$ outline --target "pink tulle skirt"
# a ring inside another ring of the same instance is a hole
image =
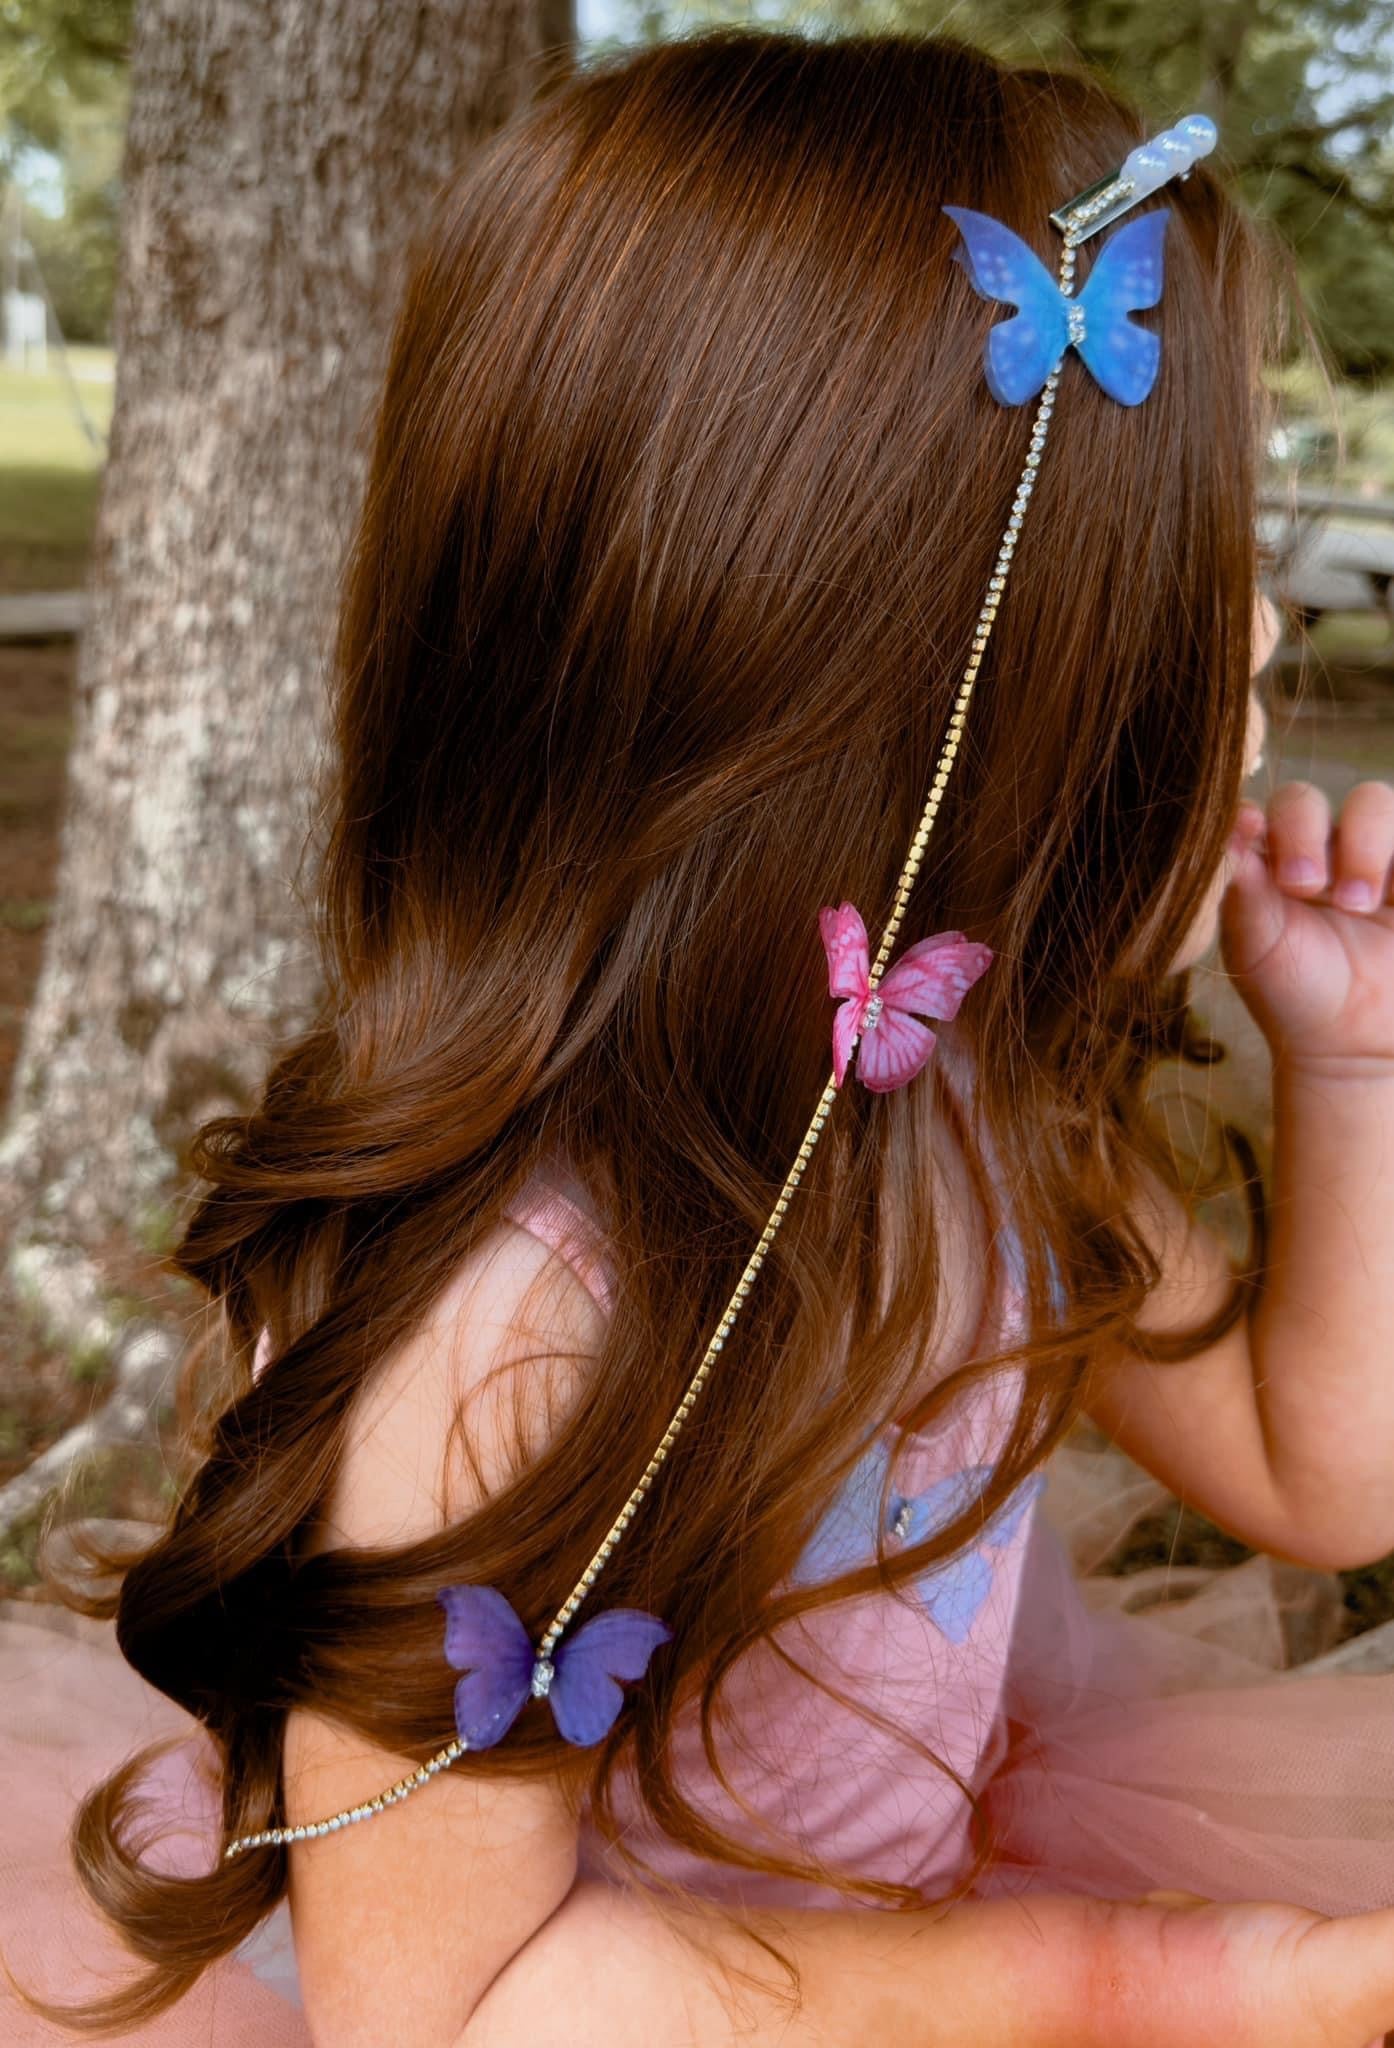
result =
[[[1027,1561],[1010,1679],[1008,1752],[983,1792],[1001,1852],[978,1886],[984,1894],[1043,1889],[1120,1897],[1173,1888],[1220,1899],[1281,1899],[1333,1914],[1394,1903],[1394,1674],[1333,1670],[1323,1657],[1304,1663],[1340,1598],[1336,1581],[1257,1560],[1216,1573],[1151,1572],[1126,1580],[1093,1575],[1089,1567],[1139,1509],[1149,1483],[1111,1454],[1059,1453]],[[110,1627],[37,1604],[0,1607],[0,1936],[4,1958],[26,1986],[67,2000],[109,1987],[133,1966],[84,1903],[69,1867],[66,1836],[79,1795],[138,1748],[167,1735],[193,1735],[192,1723],[123,1664]],[[176,2010],[122,2038],[156,2048],[308,2048],[284,1903],[237,1953],[214,1967]],[[151,1799],[171,1830],[158,1851],[161,1868],[205,1869],[216,1851],[216,1812],[207,1787],[187,1767],[194,1743],[152,1780]],[[0,2044],[23,2048],[73,2039],[28,2013],[0,1983]]]

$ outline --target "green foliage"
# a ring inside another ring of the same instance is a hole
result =
[[[13,1527],[6,1542],[0,1546],[0,1588],[11,1592],[25,1590],[39,1583],[37,1553],[40,1530],[38,1518]]]
[[[73,188],[64,212],[55,218],[32,209],[26,214],[25,235],[41,274],[61,333],[70,342],[103,343],[110,338],[119,233],[119,185],[114,177],[98,186]]]
[[[110,1364],[110,1350],[104,1342],[78,1345],[69,1356],[68,1369],[70,1379],[76,1384],[89,1384],[99,1381],[107,1375]]]
[[[135,0],[0,0],[0,102],[14,147],[35,146],[63,156],[74,108],[124,104]]]
[[[36,261],[62,332],[72,341],[109,341],[118,237],[120,158],[126,117],[133,0],[0,0],[0,189],[14,182],[24,196],[36,161],[42,168],[46,202],[24,208],[25,272],[33,273],[28,251]],[[34,289],[33,274],[21,274],[23,286]],[[51,189],[56,174],[59,190],[56,210]]]

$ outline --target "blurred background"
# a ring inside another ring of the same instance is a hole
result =
[[[0,1595],[44,1599],[36,1558],[45,1515],[152,1519],[180,1483],[188,1426],[176,1389],[198,1309],[162,1267],[185,1192],[180,1149],[203,1116],[248,1102],[268,1046],[303,1015],[313,991],[292,883],[311,798],[327,606],[360,456],[355,433],[379,364],[404,227],[423,190],[529,95],[545,92],[586,56],[738,19],[825,35],[875,27],[950,33],[1008,56],[1095,65],[1165,124],[1192,107],[1212,113],[1244,195],[1286,245],[1310,323],[1277,373],[1261,522],[1286,633],[1272,671],[1272,774],[1312,774],[1335,794],[1394,768],[1394,0],[960,0],[831,0],[819,9],[567,0],[139,0],[0,0],[0,1101],[10,1104],[0,1151]],[[1120,1470],[1138,1508],[1132,1535],[1106,1561],[1123,1577],[1205,1570],[1245,1554]],[[1208,1096],[1265,1142],[1263,1056],[1212,973],[1199,999],[1234,1052],[1206,1082]],[[1394,1574],[1349,1574],[1324,1605],[1294,1596],[1295,1624],[1336,1645],[1394,1615]]]

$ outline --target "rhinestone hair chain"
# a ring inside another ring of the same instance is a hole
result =
[[[240,1836],[224,1847],[224,1860],[256,1847],[289,1844],[335,1832],[394,1806],[464,1754],[499,1740],[528,1697],[550,1699],[562,1735],[574,1742],[598,1741],[620,1710],[617,1678],[641,1678],[650,1653],[669,1633],[657,1617],[612,1609],[587,1625],[558,1656],[558,1644],[651,1490],[740,1316],[826,1124],[853,1050],[868,1086],[896,1087],[923,1063],[927,1050],[891,1078],[868,1078],[865,1047],[892,1006],[899,1023],[914,1001],[893,1005],[892,982],[913,956],[983,955],[961,975],[952,1004],[991,956],[947,933],[913,947],[881,987],[962,740],[970,704],[1008,580],[1049,432],[1064,356],[1074,346],[1104,390],[1124,404],[1137,404],[1152,390],[1160,348],[1156,336],[1131,323],[1128,314],[1160,300],[1163,212],[1139,217],[1104,246],[1082,294],[1074,296],[1078,246],[1213,150],[1218,135],[1207,116],[1190,115],[1049,217],[1064,237],[1056,280],[1002,223],[964,209],[948,208],[965,238],[960,259],[980,294],[1018,307],[1016,319],[995,325],[989,337],[986,370],[992,394],[1008,405],[1036,398],[1030,440],[924,805],[904,860],[874,959],[866,965],[864,928],[850,905],[824,914],[833,992],[857,1004],[835,1062],[766,1223],[664,1433],[586,1567],[533,1649],[519,1619],[495,1588],[449,1587],[438,1596],[447,1612],[446,1654],[455,1667],[475,1674],[457,1687],[457,1735],[427,1761],[376,1796],[319,1820]],[[863,962],[855,984],[843,982],[828,923],[852,912]],[[482,1672],[485,1690],[461,1701]],[[952,1016],[947,1002],[929,1015]]]

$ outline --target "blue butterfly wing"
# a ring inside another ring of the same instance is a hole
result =
[[[991,1589],[994,1568],[975,1545],[935,1567],[916,1581],[916,1589],[933,1623],[947,1639],[958,1645],[966,1640]],[[905,1524],[905,1541],[910,1544],[919,1542],[971,1509],[974,1502],[980,1499],[992,1475],[993,1466],[982,1463],[951,1474],[908,1502],[893,1502],[893,1509],[908,1506],[910,1512]],[[1007,1539],[996,1534],[998,1517],[987,1524],[980,1541],[994,1545]],[[1012,1500],[1000,1512],[1010,1512],[1016,1503]]]
[[[1095,379],[1110,397],[1127,406],[1139,404],[1152,391],[1160,360],[1160,339],[1131,319],[1130,313],[1155,306],[1160,300],[1163,281],[1163,246],[1169,211],[1162,209],[1140,216],[1116,231],[1104,244],[1077,299],[1085,315],[1086,336],[1077,348]]]
[[[953,1643],[960,1644],[966,1640],[993,1584],[993,1568],[978,1550],[969,1550],[917,1581],[917,1589],[936,1627]]]
[[[1018,405],[1035,396],[1063,357],[1068,341],[1067,300],[1034,251],[1011,230],[991,217],[963,207],[945,206],[944,211],[956,222],[964,241],[958,257],[976,291],[986,298],[1018,307],[1016,317],[993,326],[986,348],[986,376],[992,395],[1005,405]]]
[[[534,1654],[528,1634],[508,1600],[494,1588],[460,1584],[438,1590],[436,1597],[446,1614],[445,1655],[450,1665],[467,1673],[455,1687],[454,1704],[457,1733],[469,1749],[489,1748],[505,1735],[529,1696]]]
[[[870,1561],[876,1555],[877,1517],[889,1451],[887,1443],[878,1437],[848,1473],[802,1551],[790,1577],[793,1585],[822,1584]]]
[[[670,1638],[671,1632],[657,1616],[635,1609],[611,1609],[595,1617],[553,1653],[554,1674],[548,1695],[559,1731],[568,1742],[585,1747],[603,1740],[617,1717],[624,1699],[618,1681],[642,1678],[654,1649]]]

